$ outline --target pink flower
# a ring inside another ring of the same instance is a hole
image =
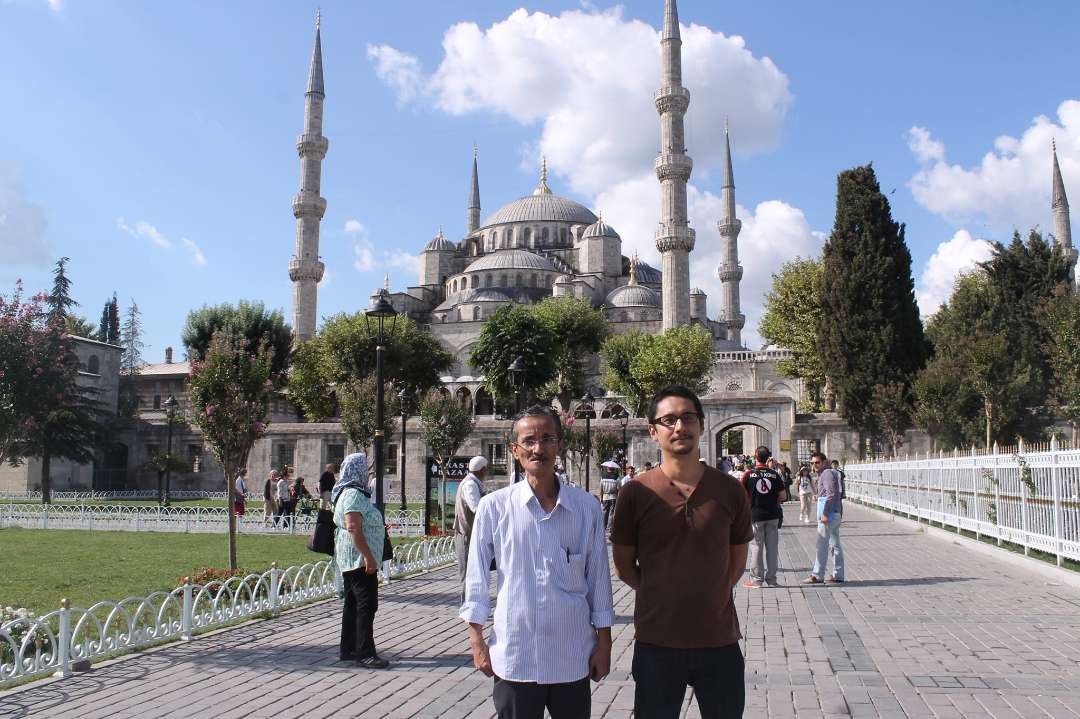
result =
[[[265,430],[265,424],[260,421],[256,421],[251,425],[252,431],[256,434],[262,434]]]
[[[216,411],[216,407],[213,405],[208,405],[205,409],[205,415],[208,417],[213,417]]]

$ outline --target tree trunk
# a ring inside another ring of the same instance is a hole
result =
[[[985,431],[985,443],[987,453],[991,452],[992,444],[992,430],[993,404],[986,400],[985,405],[986,428]]]
[[[51,456],[47,449],[42,455],[41,460],[41,480],[42,504],[51,504]]]
[[[228,547],[229,567],[230,571],[235,571],[237,567],[236,522],[237,519],[234,511],[235,501],[235,489],[234,485],[233,474],[239,474],[239,470],[231,470],[231,468],[226,468],[227,497],[228,527]]]

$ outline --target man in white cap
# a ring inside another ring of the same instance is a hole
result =
[[[484,493],[483,482],[488,470],[488,460],[483,456],[473,456],[468,465],[469,472],[459,485],[455,501],[454,532],[455,549],[458,565],[460,582],[464,583],[475,514],[479,502]],[[464,587],[461,594],[464,602]]]

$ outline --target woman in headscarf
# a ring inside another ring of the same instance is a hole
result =
[[[365,453],[355,453],[347,456],[341,466],[339,477],[332,490],[331,499],[334,507],[335,535],[335,561],[342,574],[344,586],[344,604],[339,655],[341,661],[355,661],[365,668],[380,669],[387,668],[390,663],[377,655],[373,633],[374,617],[378,607],[378,560],[382,557],[385,532],[383,518],[371,501],[367,490],[368,476],[368,462]]]
[[[277,470],[272,470],[269,475],[264,485],[264,524],[269,524],[273,521],[277,509],[274,497],[276,492],[276,486],[279,478],[279,474]]]

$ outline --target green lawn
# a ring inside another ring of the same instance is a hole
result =
[[[128,596],[144,595],[156,590],[172,590],[178,583],[177,579],[201,567],[227,567],[227,539],[224,535],[135,532],[106,532],[79,530],[41,530],[6,528],[0,530],[3,564],[0,574],[0,606],[24,606],[40,614],[58,608],[61,597],[69,597],[75,607],[86,607],[98,600],[118,600]],[[266,571],[275,560],[280,567],[311,562],[328,558],[306,549],[307,535],[289,536],[241,535],[238,539],[238,563],[248,571]]]

